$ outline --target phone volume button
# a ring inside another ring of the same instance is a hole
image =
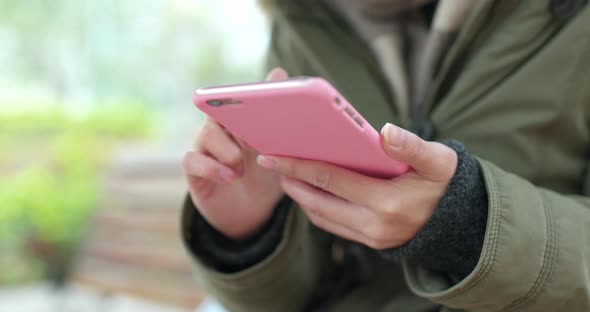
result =
[[[365,124],[361,117],[357,115],[352,117],[355,122],[356,122],[359,127],[363,128]]]
[[[352,107],[348,106],[344,108],[345,113],[349,116],[348,117],[352,119],[360,128],[364,128],[365,123],[362,117],[361,117],[356,113]]]
[[[350,117],[354,117],[356,115],[354,110],[349,106],[348,106],[344,108],[344,110]]]

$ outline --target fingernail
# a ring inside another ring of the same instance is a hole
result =
[[[219,175],[222,179],[223,180],[227,182],[232,182],[236,177],[235,173],[230,169],[226,168],[222,168],[219,172]]]
[[[277,164],[275,160],[269,157],[261,155],[258,155],[257,158],[257,163],[262,167],[268,169],[275,169]]]
[[[277,67],[273,69],[272,69],[267,76],[266,80],[283,80],[288,79],[288,75],[286,71],[282,68],[281,67]]]
[[[385,141],[392,147],[397,150],[401,149],[404,145],[407,137],[406,131],[388,122],[384,127],[383,131],[384,133]]]

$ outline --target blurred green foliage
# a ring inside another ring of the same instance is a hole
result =
[[[97,175],[92,152],[84,146],[79,144],[81,140],[87,140],[92,138],[77,135],[72,139],[70,134],[65,134],[55,139],[57,144],[53,162],[47,166],[34,164],[12,175],[6,176],[0,182],[0,206],[3,210],[0,214],[0,222],[3,226],[0,235],[0,240],[18,240],[30,236],[38,237],[45,241],[59,244],[71,243],[80,237],[81,232],[88,217],[95,205],[97,197]],[[11,228],[10,232],[6,232],[6,228]]]
[[[77,245],[100,198],[101,169],[112,146],[131,140],[166,136],[168,142],[179,142],[195,129],[197,112],[190,100],[193,89],[205,85],[251,81],[259,78],[266,44],[262,19],[249,1],[126,0],[2,0],[0,5],[0,266],[11,270],[0,270],[0,284],[39,276],[47,265],[26,254],[30,240],[35,239],[66,248]]]
[[[0,150],[9,152],[0,160],[4,165],[4,173],[0,175],[0,251],[12,250],[12,261],[20,262],[25,259],[16,260],[15,252],[22,252],[32,240],[55,246],[60,250],[72,250],[82,237],[99,198],[100,168],[108,154],[109,147],[123,140],[148,138],[153,132],[154,115],[147,108],[137,104],[121,105],[96,105],[97,109],[80,118],[71,116],[58,110],[33,113],[22,112],[0,115],[0,132],[3,138],[0,142]],[[9,275],[0,274],[0,282],[19,281],[18,269]],[[30,267],[39,268],[38,261],[29,257]],[[20,270],[24,274],[31,274],[31,270]],[[10,260],[0,257],[0,263]]]
[[[136,103],[103,103],[96,105],[94,110],[82,117],[75,117],[60,109],[58,105],[49,105],[55,109],[36,112],[18,110],[7,112],[3,112],[0,116],[0,136],[4,138],[0,143],[10,141],[10,138],[21,140],[25,137],[37,135],[46,135],[52,133],[74,132],[78,133],[82,132],[104,138],[112,138],[117,139],[143,137],[153,133],[154,112],[144,105]]]

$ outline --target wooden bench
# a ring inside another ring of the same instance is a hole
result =
[[[158,154],[145,147],[127,148],[116,156],[104,174],[104,191],[100,205],[91,223],[86,237],[81,246],[72,277],[72,282],[96,288],[105,294],[124,293],[163,303],[194,309],[203,298],[204,294],[195,283],[191,268],[190,258],[185,251],[179,236],[180,212],[181,204],[186,192],[186,187],[180,165],[180,157],[173,154]]]

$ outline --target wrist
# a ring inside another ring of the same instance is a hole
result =
[[[257,235],[272,218],[274,209],[270,209],[263,215],[258,218],[253,222],[247,223],[243,220],[240,220],[233,218],[222,223],[216,223],[203,216],[204,221],[211,227],[211,229],[217,232],[221,235],[230,240],[238,242],[246,241]]]
[[[206,265],[218,271],[225,273],[236,272],[247,268],[261,261],[273,252],[282,239],[284,229],[290,209],[291,199],[285,196],[275,206],[271,211],[271,218],[255,233],[248,238],[235,240],[218,231],[204,219],[195,208],[190,198],[186,200],[182,218],[182,235],[187,249],[196,256]]]
[[[382,255],[386,258],[398,261],[405,260],[435,271],[446,273],[455,280],[460,280],[469,274],[477,264],[483,243],[487,220],[487,193],[478,162],[460,143],[451,141],[446,144],[455,151],[458,157],[457,169],[446,191],[430,219],[412,240],[400,247],[382,251]]]
[[[212,211],[211,215],[202,209],[198,209],[201,216],[212,229],[229,239],[236,241],[244,241],[253,237],[264,228],[264,226],[270,222],[276,209],[284,196],[282,192],[269,199],[264,203],[259,204],[254,207],[247,207],[241,208],[237,207],[228,211],[224,211],[223,215],[215,215],[216,211]],[[248,211],[238,211],[245,208]]]

